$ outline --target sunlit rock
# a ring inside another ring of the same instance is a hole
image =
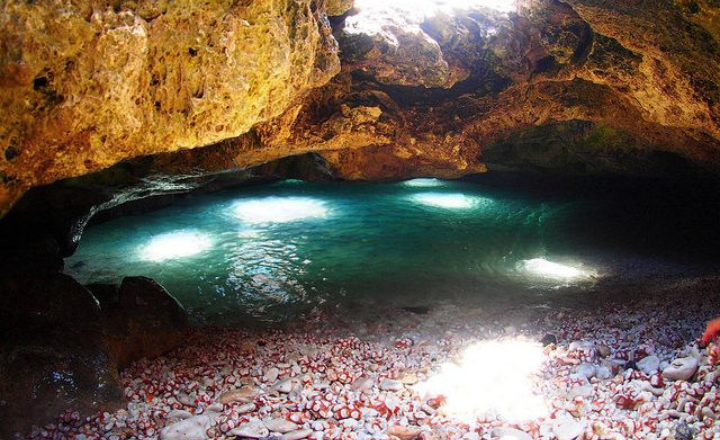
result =
[[[156,2],[121,2],[114,8],[88,2],[9,3],[0,18],[3,61],[0,67],[0,101],[5,111],[0,118],[0,151],[15,151],[4,155],[14,160],[2,163],[0,214],[27,188],[62,178],[81,175],[139,155],[207,145],[246,133],[254,125],[279,115],[309,90],[326,82],[340,70],[336,44],[323,13],[308,0],[256,1],[241,3]]]

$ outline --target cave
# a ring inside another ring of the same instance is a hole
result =
[[[343,0],[61,0],[44,2],[7,0],[0,9],[0,395],[0,439],[327,440],[707,440],[720,438],[720,117],[720,3],[716,0]]]

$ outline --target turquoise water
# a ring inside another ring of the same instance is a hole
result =
[[[119,218],[87,229],[76,254],[66,260],[66,271],[84,283],[118,283],[123,276],[144,275],[159,281],[191,311],[197,322],[230,322],[242,320],[280,320],[344,306],[371,310],[388,304],[402,307],[463,301],[478,306],[501,304],[541,307],[563,292],[572,291],[574,295],[590,295],[597,286],[616,278],[658,277],[712,260],[701,244],[685,249],[696,231],[676,228],[667,204],[659,203],[660,215],[645,206],[574,196],[555,197],[464,182],[419,179],[391,184],[326,184],[285,181],[262,186],[242,188],[186,199],[168,208],[146,214]]]

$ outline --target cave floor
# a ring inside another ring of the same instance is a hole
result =
[[[150,438],[173,439],[237,438],[330,439],[492,439],[497,438],[584,439],[701,439],[720,438],[720,424],[715,424],[719,401],[716,391],[718,347],[713,343],[703,350],[696,344],[708,320],[720,315],[719,278],[703,278],[657,285],[640,294],[634,286],[614,286],[614,293],[578,308],[557,307],[501,311],[448,304],[444,306],[370,310],[362,314],[334,310],[316,319],[267,328],[207,327],[193,330],[184,346],[158,359],[137,361],[121,373],[128,408],[83,419],[74,411],[61,414],[55,424],[33,430],[30,438]]]

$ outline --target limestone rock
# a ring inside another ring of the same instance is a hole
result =
[[[275,383],[279,375],[279,369],[275,367],[271,367],[265,374],[268,383]]]
[[[291,392],[294,384],[293,379],[289,378],[287,378],[275,383],[272,387],[272,389],[284,394],[287,394]]]
[[[328,16],[339,16],[343,14],[352,8],[355,0],[328,0],[325,5]]]
[[[352,383],[351,388],[355,391],[361,391],[359,392],[367,391],[371,389],[373,385],[373,380],[365,376],[361,376]]]
[[[167,420],[178,419],[182,420],[185,419],[192,417],[192,413],[186,410],[177,409],[175,410],[171,410],[171,411],[167,413],[166,418]]]
[[[609,357],[611,353],[611,349],[608,346],[604,344],[599,344],[596,348],[598,355],[603,358]]]
[[[300,429],[302,430],[297,430],[283,434],[281,438],[283,440],[300,440],[309,437],[314,431],[310,429]]]
[[[27,433],[32,425],[42,425],[52,422],[61,411],[71,407],[84,416],[101,411],[117,409],[125,405],[117,378],[117,366],[106,353],[102,338],[101,314],[98,302],[88,290],[68,276],[60,274],[46,274],[41,277],[0,278],[0,290],[4,298],[0,303],[0,333],[3,337],[0,347],[0,402],[0,438],[12,438],[16,432]]]
[[[234,402],[248,402],[260,392],[253,387],[248,386],[244,386],[239,389],[228,391],[223,393],[219,396],[218,401],[223,404],[226,404]]]
[[[104,309],[104,314],[106,323],[105,340],[111,355],[121,367],[143,357],[154,357],[170,350],[183,341],[188,327],[187,313],[182,305],[159,284],[147,277],[125,277],[119,287],[117,303]]]
[[[593,387],[589,385],[576,385],[568,392],[567,396],[567,400],[572,400],[578,397],[589,397],[593,395],[594,391]]]
[[[576,370],[578,374],[586,378],[586,379],[590,379],[596,375],[597,371],[597,367],[594,365],[586,363],[585,363],[578,365],[578,366]]]
[[[357,15],[334,20],[333,35],[321,8],[309,0],[292,0],[197,4],[190,2],[123,2],[115,9],[64,0],[59,3],[12,2],[1,18],[0,102],[7,111],[1,116],[0,203],[5,209],[28,187],[104,168],[122,159],[164,151],[163,158],[142,159],[164,165],[167,177],[190,173],[197,183],[210,173],[245,168],[310,151],[326,173],[342,179],[391,179],[419,176],[456,177],[485,171],[488,166],[576,175],[614,174],[651,176],[674,175],[680,170],[720,175],[720,51],[717,7],[705,1],[694,13],[681,6],[659,10],[660,4],[636,9],[624,1],[540,0],[521,5],[510,15],[481,8],[462,14],[388,14],[368,21]],[[343,13],[348,4],[343,0],[324,3],[331,15]],[[340,42],[343,70],[339,72],[336,36]],[[392,2],[380,6],[393,11]]]
[[[196,3],[188,0],[169,2],[157,0],[118,3],[117,9],[89,1],[63,2],[9,3],[0,17],[2,57],[0,65],[0,102],[5,110],[0,117],[0,151],[5,152],[1,165],[0,213],[4,213],[25,189],[62,178],[84,174],[139,155],[207,145],[247,132],[253,125],[279,115],[310,88],[320,86],[340,70],[336,44],[323,13],[309,0]]]

